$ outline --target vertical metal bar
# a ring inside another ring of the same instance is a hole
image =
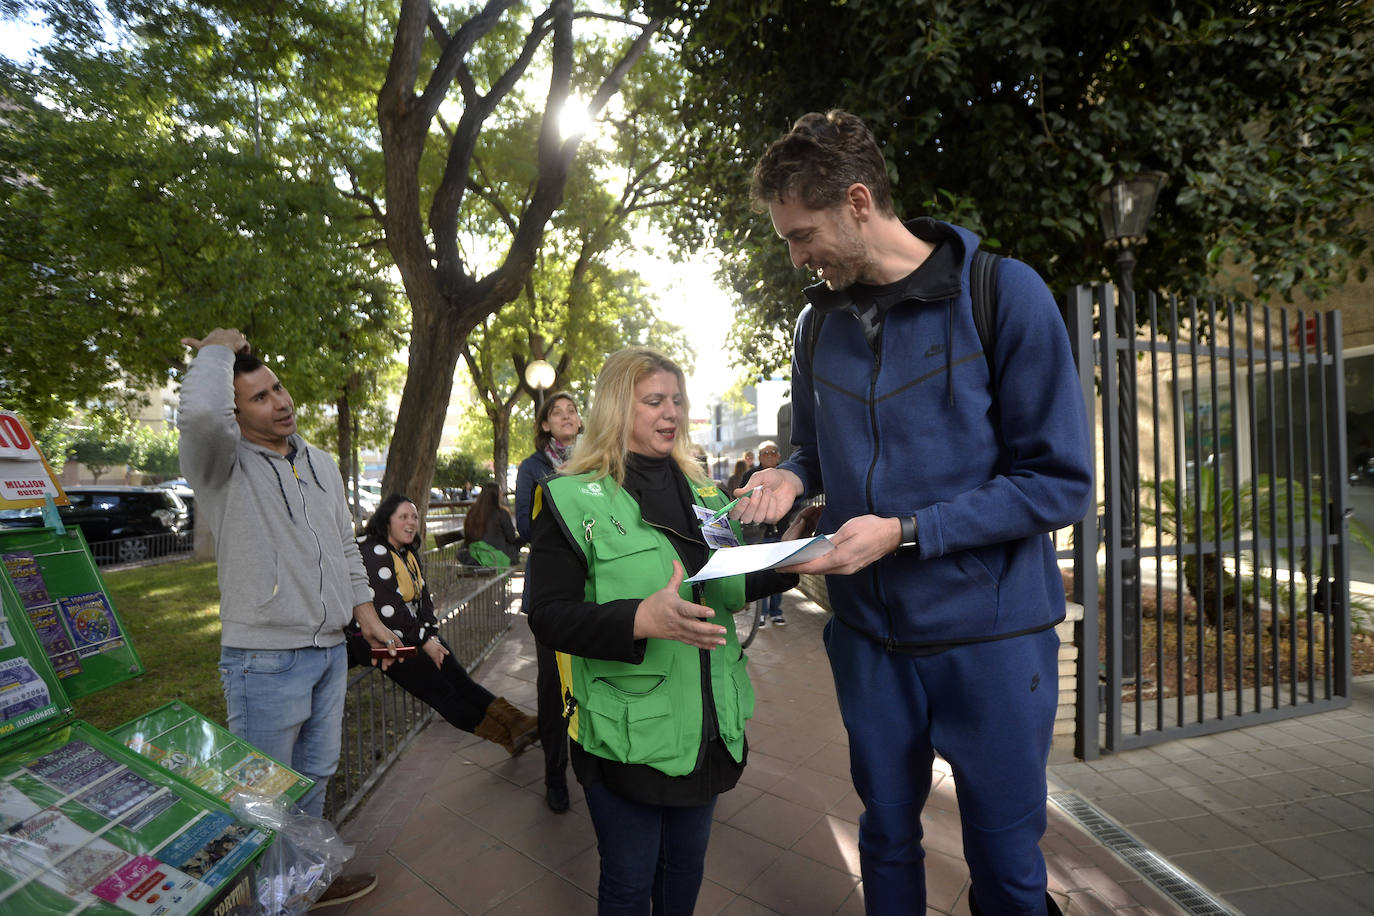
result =
[[[1102,383],[1103,476],[1106,524],[1105,541],[1106,628],[1107,722],[1106,746],[1109,752],[1117,749],[1123,731],[1122,718],[1122,565],[1124,557],[1122,548],[1123,510],[1121,471],[1119,373],[1123,370],[1117,355],[1116,323],[1109,311],[1107,286],[1098,285],[1099,318]]]
[[[1160,417],[1159,343],[1158,301],[1153,291],[1147,297],[1149,311],[1151,402],[1156,421],[1151,423],[1153,466],[1152,481],[1154,531],[1152,538],[1155,550],[1155,576],[1154,591],[1155,625],[1154,649],[1155,665],[1155,727],[1158,732],[1164,729],[1165,688],[1164,638],[1163,581],[1163,540],[1160,522],[1162,518],[1160,488],[1163,481],[1160,457],[1161,446]]]
[[[1184,522],[1185,514],[1184,500],[1188,489],[1186,461],[1186,446],[1190,417],[1183,409],[1179,343],[1181,328],[1177,294],[1170,295],[1170,318],[1172,330],[1170,342],[1171,375],[1175,393],[1172,413],[1175,417],[1174,475],[1173,526],[1175,531],[1174,574],[1175,609],[1174,623],[1175,657],[1175,674],[1172,686],[1176,702],[1175,722],[1181,725],[1185,719],[1186,669],[1184,662],[1185,608],[1186,583],[1184,576],[1184,551],[1187,547]]]
[[[1225,483],[1220,466],[1221,426],[1220,421],[1220,389],[1217,377],[1218,361],[1217,333],[1218,315],[1215,300],[1209,300],[1207,307],[1210,332],[1207,344],[1207,368],[1208,392],[1211,404],[1210,415],[1211,454],[1212,466],[1210,475],[1212,483],[1210,514],[1212,527],[1208,540],[1216,577],[1215,600],[1215,673],[1217,685],[1215,696],[1215,714],[1218,719],[1224,718],[1225,653],[1224,638],[1227,627],[1227,572],[1223,550],[1224,536],[1223,488]],[[1206,666],[1201,655],[1204,643],[1200,642],[1198,649],[1200,667]]]
[[[1074,599],[1084,607],[1083,618],[1075,624],[1075,636],[1079,649],[1075,719],[1075,756],[1086,761],[1099,758],[1099,616],[1097,552],[1099,527],[1097,523],[1097,510],[1094,504],[1074,526],[1073,566],[1074,570]],[[1072,347],[1077,365],[1080,389],[1090,422],[1094,421],[1097,402],[1093,340],[1093,293],[1090,287],[1076,286],[1066,299],[1066,310]],[[1090,466],[1096,468],[1095,437],[1089,436]]]
[[[1275,378],[1275,353],[1273,339],[1274,318],[1272,309],[1266,306],[1264,310],[1265,322],[1265,348],[1267,364],[1266,389],[1270,420],[1268,443],[1269,465],[1268,507],[1269,511],[1269,548],[1267,562],[1270,568],[1270,658],[1271,708],[1278,709],[1281,704],[1280,648],[1280,604],[1278,583],[1279,537],[1277,502],[1279,475],[1277,441],[1278,443],[1279,416]],[[1286,325],[1280,323],[1280,329],[1286,333]]]
[[[1259,522],[1261,491],[1259,485],[1260,481],[1257,390],[1255,374],[1256,369],[1255,337],[1253,303],[1245,303],[1247,379],[1247,424],[1249,435],[1251,514],[1250,521],[1253,539],[1252,558],[1254,579],[1253,594],[1254,641],[1252,662],[1254,674],[1253,711],[1258,712],[1263,707],[1262,686],[1264,675],[1262,656],[1263,634],[1261,605],[1263,598],[1263,566],[1261,546],[1262,532]]]
[[[1238,398],[1236,315],[1234,303],[1227,303],[1227,363],[1231,425],[1230,466],[1230,489],[1232,496],[1232,554],[1234,558],[1235,570],[1232,578],[1235,608],[1234,616],[1235,626],[1234,639],[1235,715],[1240,716],[1244,710],[1243,688],[1244,672],[1245,613],[1243,555],[1242,493],[1240,477],[1240,458],[1237,402]],[[1224,679],[1219,686],[1224,694]]]
[[[1350,592],[1349,565],[1350,536],[1347,516],[1349,498],[1345,467],[1348,446],[1346,424],[1346,406],[1343,358],[1342,315],[1335,311],[1325,314],[1331,360],[1328,370],[1333,395],[1329,402],[1327,420],[1332,447],[1328,468],[1334,482],[1330,530],[1337,539],[1333,547],[1333,581],[1330,587],[1332,607],[1335,619],[1330,627],[1335,641],[1328,656],[1331,660],[1334,692],[1337,696],[1350,697],[1352,688],[1351,634],[1353,615]]]
[[[1195,721],[1202,722],[1204,717],[1205,667],[1203,652],[1208,598],[1205,579],[1206,549],[1202,479],[1202,434],[1198,376],[1199,349],[1198,340],[1198,310],[1196,298],[1189,297],[1190,331],[1189,349],[1190,381],[1193,403],[1191,418],[1194,448],[1193,473],[1189,482],[1191,486],[1195,544],[1190,545],[1196,564],[1196,580],[1197,618],[1195,622],[1195,631],[1198,662],[1194,688],[1198,697]]]
[[[1285,438],[1287,463],[1285,477],[1285,532],[1288,549],[1287,563],[1288,571],[1287,623],[1289,632],[1288,676],[1289,680],[1289,706],[1297,705],[1297,676],[1294,643],[1296,615],[1296,558],[1293,553],[1296,543],[1296,523],[1294,518],[1295,498],[1293,477],[1295,472],[1296,457],[1293,449],[1294,425],[1293,383],[1292,376],[1292,351],[1286,340],[1283,350],[1285,413],[1288,426],[1288,434]],[[1283,329],[1289,328],[1287,307],[1280,309]]]
[[[1320,551],[1320,561],[1311,566],[1318,572],[1316,591],[1317,603],[1309,614],[1309,699],[1331,699],[1331,665],[1330,642],[1332,590],[1330,585],[1331,545],[1331,522],[1330,518],[1332,479],[1329,473],[1331,463],[1327,378],[1326,367],[1329,363],[1325,345],[1325,331],[1322,321],[1315,324],[1316,336],[1314,358],[1316,372],[1314,380],[1317,388],[1317,425],[1319,429],[1315,444],[1318,453],[1315,462],[1318,491],[1317,508]],[[1321,693],[1317,693],[1316,647],[1318,639],[1315,627],[1314,614],[1321,620]]]
[[[1313,608],[1314,599],[1313,578],[1313,522],[1312,489],[1313,483],[1312,448],[1312,402],[1309,373],[1310,368],[1306,313],[1300,310],[1298,320],[1300,331],[1298,346],[1298,359],[1301,387],[1301,488],[1302,548],[1301,555],[1304,598],[1299,609],[1301,621],[1296,614],[1292,624],[1292,650],[1294,654],[1295,688],[1301,683],[1298,654],[1300,650],[1299,637],[1304,626],[1308,634],[1306,655],[1307,669],[1306,687],[1308,703],[1315,699],[1312,668],[1314,631]]]

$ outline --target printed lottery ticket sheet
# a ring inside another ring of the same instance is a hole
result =
[[[59,677],[64,678],[81,672],[81,665],[70,636],[62,624],[55,601],[51,598],[34,554],[30,551],[17,551],[3,554],[3,562],[22,604],[24,611],[33,625],[48,657]]]
[[[151,916],[176,916],[193,913],[258,853],[271,838],[261,830],[240,822],[219,803],[200,797],[91,726],[77,722],[0,754],[0,911],[30,914],[66,913],[83,906],[88,913],[136,913]]]
[[[185,704],[172,702],[109,731],[110,736],[151,761],[228,802],[239,790],[248,790],[270,798],[282,797],[294,803],[310,789],[312,781],[264,754]]]
[[[141,673],[143,668],[79,529],[73,527],[60,535],[50,529],[0,530],[0,595],[4,600],[4,617],[15,646],[0,646],[0,661],[23,655],[48,684],[55,704],[64,708],[70,705],[61,701],[85,697]],[[19,720],[0,718],[0,739]],[[21,713],[24,722],[37,713]]]

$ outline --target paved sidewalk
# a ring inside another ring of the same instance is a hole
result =
[[[543,803],[542,758],[537,748],[514,760],[499,749],[436,720],[402,757],[342,833],[357,848],[354,867],[378,872],[379,889],[356,903],[324,911],[344,916],[368,914],[594,914],[598,865],[595,840],[581,792],[572,779],[572,810],[553,815]],[[857,821],[862,809],[849,781],[847,744],[820,635],[827,614],[795,590],[783,599],[788,626],[763,629],[748,652],[759,705],[749,727],[750,759],[740,786],[719,798],[698,914],[849,914],[864,912],[857,851]],[[1069,914],[1178,914],[1186,912],[1058,806],[1051,806],[1045,849],[1052,894]],[[930,913],[967,915],[967,881],[952,777],[938,760],[934,788],[924,816]],[[535,669],[532,641],[523,618],[475,674],[489,689],[532,711]]]
[[[1094,806],[1139,841],[1246,916],[1320,913],[1329,916],[1374,912],[1374,676],[1357,679],[1349,708],[1128,751],[1091,762],[1075,762],[1050,766],[1050,781]]]

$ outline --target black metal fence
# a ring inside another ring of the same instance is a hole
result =
[[[1089,611],[1081,628],[1082,688],[1100,671],[1100,688],[1079,690],[1078,754],[1095,758],[1100,725],[1107,750],[1120,750],[1348,705],[1351,685],[1349,564],[1344,386],[1340,314],[1214,304],[1149,295],[1146,302],[1147,324],[1136,336],[1119,336],[1112,320],[1098,320],[1104,509],[1099,543],[1106,548],[1100,646],[1095,594],[1082,599]],[[1111,286],[1077,291],[1078,300],[1091,299],[1100,317],[1113,314]],[[1075,583],[1097,572],[1084,550]],[[1124,372],[1133,373],[1132,384],[1120,384]]]
[[[434,710],[399,687],[395,682],[371,667],[354,669],[350,674],[345,707],[340,767],[331,780],[325,806],[325,815],[336,824],[347,818],[408,745],[432,719]],[[510,627],[519,608],[512,608],[511,577],[519,570],[465,567],[457,562],[458,543],[427,552],[423,564],[443,636],[458,662],[471,672],[486,656]]]
[[[189,530],[183,534],[167,533],[92,542],[87,543],[97,565],[103,566],[144,564],[150,561],[169,561],[183,558],[194,549],[194,534]]]

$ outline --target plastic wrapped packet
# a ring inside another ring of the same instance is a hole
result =
[[[231,808],[240,819],[275,832],[275,838],[258,860],[255,884],[260,912],[266,916],[300,916],[322,895],[353,855],[355,847],[343,841],[328,820],[310,815],[280,799],[273,799],[248,791],[239,791],[230,800]]]

